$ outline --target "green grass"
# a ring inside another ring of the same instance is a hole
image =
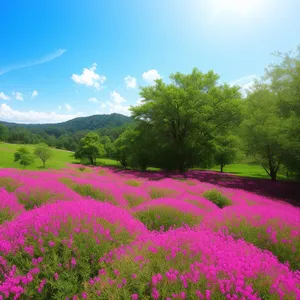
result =
[[[224,172],[233,174],[239,176],[245,177],[260,178],[270,178],[262,167],[257,165],[237,164],[231,164],[224,167]],[[14,168],[23,169],[19,164],[14,162],[14,152],[20,147],[24,146],[29,149],[33,152],[35,145],[26,145],[14,144],[0,143],[0,150],[1,154],[0,159],[0,168]],[[54,156],[46,162],[46,169],[61,169],[65,167],[67,163],[80,163],[72,157],[73,153],[65,150],[53,149]],[[109,167],[122,168],[121,164],[117,160],[103,158],[97,160],[97,166]],[[42,164],[40,160],[36,159],[34,163],[25,168],[31,170],[42,170]],[[278,173],[278,179],[282,180],[287,179],[284,175]],[[146,169],[149,171],[158,171],[161,169],[155,168],[150,167]],[[209,170],[218,171],[220,170],[220,166],[215,166]]]
[[[14,144],[0,143],[0,154],[1,152],[0,161],[0,168],[12,168],[23,169],[20,164],[14,161],[14,154],[18,148],[23,147],[27,148],[33,152],[36,145],[26,145]],[[53,156],[46,163],[46,169],[60,169],[65,168],[67,163],[74,163],[75,159],[72,156],[72,152],[57,149],[53,149]],[[42,166],[42,162],[37,158],[36,158],[35,162],[31,165],[25,168],[31,170],[43,170]]]
[[[161,205],[159,206],[149,207],[147,210],[138,212],[134,214],[136,218],[138,218],[149,230],[154,231],[152,230],[159,231],[161,230],[166,231],[172,228],[177,228],[185,225],[192,226],[200,223],[202,217],[198,216],[194,216],[190,214],[179,211],[174,208]]]
[[[215,189],[211,189],[213,190],[208,190],[203,193],[202,196],[207,199],[214,203],[215,204],[220,208],[225,208],[223,207],[228,206],[232,204],[231,200],[223,195],[222,193]]]
[[[270,179],[269,175],[266,172],[262,167],[258,165],[238,164],[232,164],[225,166],[223,170],[224,172],[225,173],[230,173],[235,175],[244,177],[261,178],[265,178]],[[220,166],[214,166],[214,167],[209,170],[216,171],[220,171]],[[286,176],[282,175],[283,174],[278,174],[278,179],[286,179]]]

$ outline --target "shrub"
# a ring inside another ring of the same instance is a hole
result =
[[[130,193],[132,194],[125,194],[123,195],[124,197],[128,202],[129,207],[133,207],[137,206],[142,203],[146,201],[147,200],[142,197],[143,196],[139,196],[135,194]]]
[[[130,186],[136,187],[140,187],[142,184],[142,183],[136,180],[130,179],[132,180],[128,180],[124,183]]]
[[[9,192],[14,192],[20,185],[17,181],[12,178],[8,177],[0,177],[0,188],[3,187]]]
[[[44,190],[38,188],[34,189],[33,188],[25,191],[17,191],[16,193],[18,200],[19,203],[23,205],[26,210],[28,210],[33,209],[33,208],[42,206],[43,204],[55,202],[55,201],[64,199],[64,195],[56,194],[50,191]]]
[[[202,194],[202,196],[211,201],[215,204],[220,208],[225,208],[223,207],[229,206],[233,203],[232,202],[229,198],[225,197],[222,193],[215,189],[210,190],[206,191]]]
[[[150,207],[145,210],[137,212],[134,214],[141,222],[145,224],[148,230],[160,231],[162,228],[165,232],[171,228],[176,228],[181,227],[185,225],[192,226],[200,223],[201,217],[199,216],[194,216],[190,214],[181,212],[174,208],[162,205],[158,206],[154,206]]]
[[[156,199],[170,196],[174,196],[176,194],[175,191],[165,188],[151,187],[150,190],[149,194],[152,199]]]

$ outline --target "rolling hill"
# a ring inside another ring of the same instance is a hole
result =
[[[1,121],[0,122],[4,125],[8,127],[21,127],[33,130],[54,129],[62,130],[70,132],[74,132],[82,130],[93,130],[102,128],[113,127],[117,127],[125,125],[133,122],[133,119],[130,117],[115,113],[110,114],[96,115],[85,117],[79,117],[65,122],[52,124],[27,124],[13,123]]]

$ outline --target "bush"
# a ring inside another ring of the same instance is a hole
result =
[[[132,180],[128,180],[124,183],[130,186],[139,187],[143,184],[142,183],[136,180],[130,179]]]
[[[162,188],[152,187],[150,190],[149,194],[152,199],[156,199],[160,198],[173,196],[175,195],[175,191],[166,188]]]
[[[0,188],[3,187],[9,192],[14,192],[19,186],[20,188],[20,184],[17,181],[12,178],[6,177],[0,177]]]
[[[233,203],[232,202],[229,198],[225,197],[222,193],[215,189],[210,190],[206,191],[202,194],[202,196],[211,201],[215,204],[220,208],[225,208],[223,207],[229,206]]]
[[[145,224],[148,229],[151,230],[159,231],[161,230],[166,231],[172,228],[176,228],[181,227],[185,225],[192,226],[200,223],[201,217],[199,216],[194,216],[190,214],[181,212],[174,208],[161,205],[162,206],[149,207],[147,210],[136,212],[135,215],[141,222]]]
[[[146,201],[147,200],[142,197],[143,196],[139,196],[135,194],[130,193],[132,194],[125,194],[123,195],[124,197],[128,202],[129,207],[133,207],[137,206]]]

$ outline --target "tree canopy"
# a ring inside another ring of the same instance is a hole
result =
[[[210,142],[218,130],[225,129],[239,124],[241,120],[241,95],[238,87],[232,87],[226,84],[222,85],[218,83],[219,76],[212,71],[204,74],[195,68],[191,74],[174,73],[170,76],[171,84],[166,84],[161,79],[156,81],[155,86],[142,87],[140,95],[144,99],[141,105],[131,108],[134,120],[137,122],[137,129],[141,134],[147,135],[149,131],[152,145],[156,145],[152,152],[155,152],[155,166],[172,170],[176,169],[183,173],[190,167],[201,164],[206,158],[201,154],[210,146]]]
[[[23,165],[23,169],[24,168],[29,165],[33,163],[34,161],[34,157],[30,151],[26,148],[24,147],[20,147],[14,154],[14,162],[19,162],[22,167]]]
[[[34,154],[36,156],[42,161],[43,165],[44,169],[46,165],[46,161],[53,156],[53,152],[51,148],[48,145],[44,144],[39,144],[39,145],[35,147]]]
[[[86,134],[80,141],[78,150],[75,152],[74,157],[77,159],[88,159],[91,165],[96,165],[96,159],[104,156],[106,152],[105,151],[104,146],[100,143],[100,139],[99,135],[93,132],[89,132],[91,133]]]

